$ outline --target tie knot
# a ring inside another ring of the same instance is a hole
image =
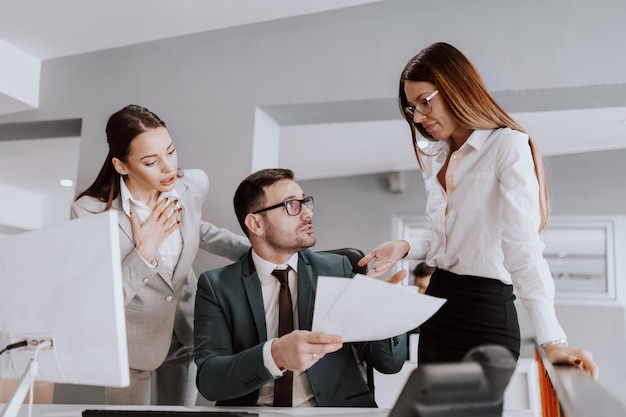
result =
[[[282,285],[283,284],[288,284],[288,275],[289,271],[289,267],[286,269],[277,269],[273,270],[272,275],[276,277]]]

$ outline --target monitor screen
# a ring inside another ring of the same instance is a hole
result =
[[[76,219],[60,225],[0,238],[0,348],[24,340],[52,340],[52,346],[37,350],[38,372],[36,380],[54,382],[107,386],[125,386],[129,384],[128,364],[117,215],[116,211],[110,210],[103,213]],[[19,379],[35,353],[34,345],[8,351],[0,356],[0,378]]]

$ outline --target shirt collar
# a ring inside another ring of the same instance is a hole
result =
[[[438,140],[434,141],[430,140],[424,140],[426,144],[426,145],[423,149],[422,147],[422,152],[428,155],[432,155],[438,153],[444,149],[448,149],[449,148],[448,143],[446,140]]]
[[[145,204],[141,201],[135,200],[127,187],[124,180],[124,177],[120,177],[120,194],[121,204],[124,212],[130,217],[131,202],[136,205],[142,207],[147,208]],[[158,198],[158,202],[159,201],[166,197],[180,200],[179,196],[175,188],[170,191],[161,193]]]
[[[489,129],[485,130],[481,129],[477,129],[472,132],[467,140],[464,145],[466,144],[472,147],[478,151],[484,144],[487,139],[495,129]]]
[[[483,146],[488,137],[495,129],[475,129],[470,135],[467,140],[462,147],[466,145],[478,150]],[[425,153],[430,154],[434,154],[438,153],[443,150],[449,151],[450,147],[448,141],[444,140],[439,140],[434,142],[430,141],[424,150]]]
[[[263,286],[266,283],[272,273],[276,268],[281,269],[286,269],[287,266],[291,267],[291,269],[297,273],[298,259],[298,252],[294,253],[288,261],[284,264],[279,265],[267,261],[262,258],[252,249],[252,258],[260,281]]]

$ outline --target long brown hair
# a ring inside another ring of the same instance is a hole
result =
[[[142,133],[160,127],[166,127],[165,122],[146,108],[138,105],[128,105],[110,116],[106,126],[106,134],[109,151],[98,175],[93,184],[77,196],[76,201],[83,196],[91,196],[107,203],[105,211],[110,209],[113,201],[120,194],[120,174],[116,171],[112,162],[112,158],[117,158],[123,162],[127,162],[132,140]]]
[[[423,152],[418,145],[418,135],[428,140],[436,140],[418,123],[414,123],[413,117],[403,110],[409,105],[404,89],[404,81],[421,81],[431,83],[435,85],[441,97],[448,106],[453,116],[460,125],[470,130],[483,129],[493,129],[507,127],[527,134],[539,187],[539,195],[541,222],[540,231],[545,228],[549,215],[549,202],[543,162],[536,144],[524,129],[499,106],[487,89],[478,71],[469,59],[456,48],[446,43],[435,43],[424,49],[410,59],[402,72],[399,84],[399,105],[401,113],[410,126],[414,150],[419,166],[423,170],[423,163],[421,157]]]

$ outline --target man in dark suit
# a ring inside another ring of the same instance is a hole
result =
[[[362,375],[361,360],[365,361],[383,373],[394,373],[400,370],[406,357],[406,334],[380,341],[344,344],[340,336],[310,331],[318,276],[335,276],[352,277],[352,267],[346,257],[327,253],[316,253],[309,249],[316,243],[312,221],[313,198],[305,196],[299,185],[293,181],[293,172],[286,169],[265,169],[250,175],[239,186],[233,199],[238,222],[252,243],[252,250],[234,264],[203,273],[199,279],[195,311],[195,360],[198,367],[197,385],[201,394],[218,405],[255,406],[282,406],[375,407],[376,403]],[[287,269],[288,282],[279,283],[277,269]],[[292,302],[286,319],[279,301]],[[293,330],[283,328],[285,320],[293,321]],[[283,387],[287,383],[288,400],[283,400]]]

